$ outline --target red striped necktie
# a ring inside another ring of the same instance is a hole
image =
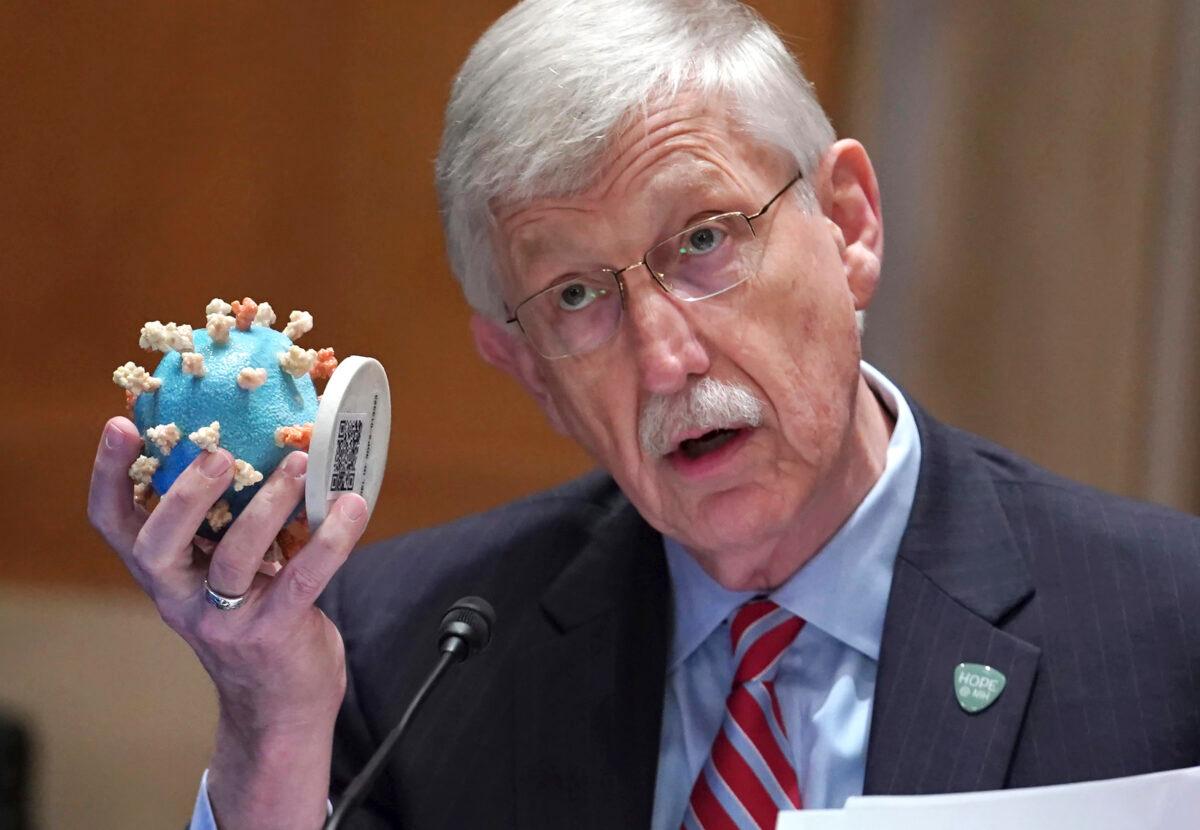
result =
[[[708,760],[695,782],[683,823],[683,830],[774,830],[778,811],[802,807],[798,781],[773,681],[781,658],[805,622],[767,599],[751,600],[736,612],[731,627],[733,654],[737,667],[722,726],[714,741]]]

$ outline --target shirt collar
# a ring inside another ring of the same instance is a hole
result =
[[[884,472],[848,519],[817,554],[771,594],[771,599],[816,627],[872,659],[878,660],[883,624],[896,554],[913,504],[920,462],[920,440],[914,418],[902,394],[888,379],[864,361],[860,368],[867,382],[894,417],[896,422],[888,445]],[[695,559],[674,539],[663,537],[672,587],[675,623],[668,670],[673,670],[697,649],[735,609],[756,594],[750,591],[738,592],[725,589],[706,574]]]

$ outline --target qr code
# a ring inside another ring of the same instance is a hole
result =
[[[333,492],[353,491],[355,484],[359,450],[364,424],[364,416],[352,416],[339,419],[337,431],[336,444],[329,490]]]

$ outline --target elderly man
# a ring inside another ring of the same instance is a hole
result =
[[[91,517],[213,677],[222,704],[214,754],[198,802],[194,827],[314,829],[396,720],[432,662],[429,643],[442,609],[463,593],[488,597],[501,620],[491,648],[446,681],[416,723],[351,826],[430,828],[771,828],[780,808],[841,806],[850,794],[954,791],[1049,784],[1200,764],[1200,626],[1200,522],[1162,509],[1119,500],[1059,479],[984,441],[938,424],[860,357],[860,322],[879,280],[884,236],[876,178],[862,145],[837,139],[790,54],[757,15],[731,0],[528,0],[509,12],[478,41],[454,85],[437,171],[452,266],[476,312],[471,328],[481,355],[525,387],[557,429],[583,445],[603,471],[493,512],[348,554],[363,528],[362,500],[346,495],[308,546],[272,581],[254,574],[264,548],[302,494],[305,458],[295,453],[230,529],[206,568],[192,563],[191,535],[230,477],[228,456],[215,453],[185,474],[148,519],[134,509],[124,475],[138,438],[122,418],[108,423],[96,462]],[[203,578],[222,594],[248,597],[242,608],[223,612],[204,603]]]

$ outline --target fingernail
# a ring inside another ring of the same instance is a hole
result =
[[[229,458],[227,454],[219,451],[217,452],[203,452],[204,457],[201,461],[200,466],[202,472],[207,478],[214,479],[221,477],[229,468]]]
[[[121,446],[121,440],[120,431],[115,425],[110,423],[105,427],[103,438],[106,449],[115,449]]]
[[[366,514],[366,502],[359,498],[342,497],[339,501],[339,506],[343,515],[349,520],[353,522],[359,522]]]
[[[307,462],[308,458],[307,454],[301,451],[295,451],[288,455],[282,466],[284,473],[293,478],[303,478],[307,468]]]

